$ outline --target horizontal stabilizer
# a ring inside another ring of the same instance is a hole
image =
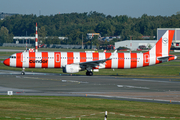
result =
[[[157,60],[164,62],[166,62],[170,59],[168,58],[174,57],[176,56],[165,56],[163,57],[157,57]]]

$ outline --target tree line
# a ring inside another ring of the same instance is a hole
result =
[[[129,17],[126,15],[115,16],[107,15],[95,11],[91,12],[77,13],[73,13],[59,14],[47,16],[37,16],[32,14],[30,15],[16,15],[8,17],[0,21],[0,43],[9,42],[13,42],[12,36],[26,36],[26,34],[29,36],[35,36],[35,23],[38,22],[38,34],[41,39],[42,43],[47,44],[74,44],[78,45],[82,43],[82,35],[84,39],[84,44],[92,44],[97,45],[108,44],[112,44],[116,41],[130,39],[142,39],[142,36],[157,36],[157,28],[180,28],[180,15],[178,11],[175,15],[169,16],[148,16],[147,14],[143,14],[141,17],[135,18]],[[104,42],[97,40],[97,38],[90,40],[85,39],[87,33],[100,33],[103,37],[110,36],[121,36],[121,39],[115,39],[110,42],[104,41]],[[58,36],[68,37],[68,40],[58,40]],[[44,38],[48,36],[50,38]]]

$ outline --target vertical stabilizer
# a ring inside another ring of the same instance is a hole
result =
[[[37,22],[36,24],[36,28],[35,41],[35,52],[38,52],[38,39],[37,26]]]
[[[167,30],[165,33],[159,40],[155,45],[149,52],[155,55],[157,56],[155,57],[162,57],[169,56],[169,53],[171,46],[174,35],[175,30]]]

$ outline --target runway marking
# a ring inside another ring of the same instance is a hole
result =
[[[156,99],[152,99],[140,98],[129,97],[119,96],[113,96],[101,95],[97,95],[87,94],[87,96],[96,96],[101,97],[114,98],[127,99],[139,100],[143,100],[156,101],[165,102],[169,102],[169,100]],[[175,102],[180,103],[180,101],[172,101],[170,102]]]
[[[32,79],[45,80],[57,81],[61,81],[62,80],[54,79],[49,79],[45,78],[33,77],[24,77],[22,78]]]
[[[71,80],[62,80],[62,82],[67,82],[80,83],[90,83],[88,82],[79,81]]]
[[[94,114],[89,114],[92,115],[96,115]]]
[[[140,79],[133,79],[131,80],[138,81],[151,82],[156,82],[169,83],[175,83],[175,82],[167,81],[162,81],[156,80],[152,80]],[[180,82],[178,82],[176,83],[180,83]]]
[[[65,83],[66,82],[78,83],[78,84],[82,83],[86,84],[90,82],[77,81],[73,80],[65,80],[51,79],[42,78],[34,77],[22,77],[24,78],[33,79],[46,80],[57,81],[61,81]],[[17,78],[19,78],[18,76]]]
[[[76,118],[85,117],[101,114],[105,114],[105,112],[101,112],[97,113],[89,114],[85,115],[73,116],[69,117],[65,117],[51,118],[28,118],[14,117],[5,116],[6,119],[32,119],[30,120],[35,119],[59,119],[64,118],[62,119]],[[179,119],[180,117],[166,117],[158,116],[160,117],[148,116],[144,116],[132,115],[119,113],[109,112],[107,113],[114,115],[126,116],[140,118],[152,118],[167,119]]]
[[[121,116],[125,116],[125,114],[120,114]]]
[[[139,87],[135,86],[123,85],[117,85],[117,87],[124,88],[122,87],[126,88],[130,88],[143,89],[151,89],[147,87]]]
[[[40,79],[37,77],[22,77],[25,78],[36,79]]]

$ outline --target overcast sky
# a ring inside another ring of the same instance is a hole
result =
[[[106,15],[116,16],[117,15],[127,15],[130,17],[140,17],[144,14],[155,16],[161,15],[162,16],[170,16],[174,14],[178,11],[180,11],[180,0],[0,0],[0,12],[8,13],[29,14],[35,14],[39,17],[39,14],[44,15],[53,15],[61,13],[70,13],[74,12],[81,13],[87,12],[94,11],[101,13],[103,13]]]

